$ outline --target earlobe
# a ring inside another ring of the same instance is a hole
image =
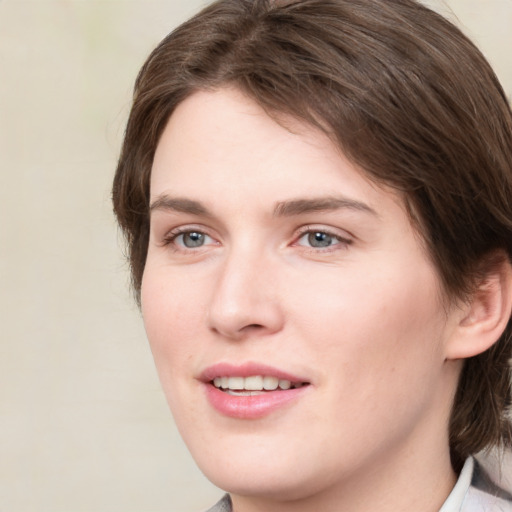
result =
[[[494,264],[473,294],[469,302],[464,306],[462,314],[453,336],[450,340],[447,349],[447,359],[453,360],[471,357],[480,354],[489,348],[499,339],[506,327],[511,317],[512,311],[512,267],[507,256],[503,255],[498,262]]]

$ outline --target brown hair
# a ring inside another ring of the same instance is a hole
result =
[[[147,59],[136,81],[133,104],[113,187],[114,210],[127,239],[134,288],[138,301],[149,236],[149,184],[153,156],[160,136],[175,107],[196,90],[232,85],[245,92],[272,115],[288,114],[320,128],[333,138],[348,157],[376,181],[402,192],[412,219],[423,238],[449,296],[465,297],[473,288],[476,279],[490,255],[500,253],[512,257],[512,116],[503,91],[489,64],[473,44],[447,20],[413,0],[218,0],[166,37]],[[454,403],[450,427],[452,459],[456,468],[466,456],[495,445],[512,444],[512,427],[506,414],[511,402],[512,321],[492,349],[465,361]]]

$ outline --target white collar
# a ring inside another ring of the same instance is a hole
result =
[[[465,462],[455,486],[441,508],[439,512],[459,512],[462,508],[463,503],[471,484],[474,468],[474,459],[470,456]]]

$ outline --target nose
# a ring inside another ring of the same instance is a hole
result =
[[[278,299],[275,264],[260,254],[249,254],[247,252],[231,253],[222,264],[210,304],[208,321],[210,329],[228,339],[239,340],[249,337],[257,337],[277,333],[283,326],[284,316]]]

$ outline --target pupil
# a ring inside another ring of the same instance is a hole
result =
[[[329,247],[332,243],[332,237],[326,233],[320,232],[309,233],[308,240],[309,244],[313,247]]]
[[[189,248],[198,247],[204,244],[204,234],[197,232],[188,232],[190,233],[185,233],[183,236],[183,242],[185,246]]]

